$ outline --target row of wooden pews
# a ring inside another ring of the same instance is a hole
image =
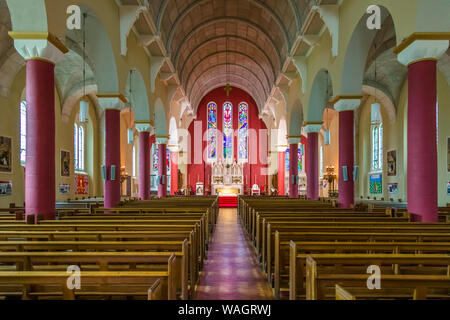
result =
[[[431,223],[425,224],[410,222],[409,214],[405,211],[376,207],[369,208],[360,206],[356,209],[341,209],[326,201],[317,201],[263,197],[239,197],[238,210],[241,221],[255,249],[256,254],[277,298],[282,298],[288,295],[290,300],[303,299],[313,300],[320,299],[334,299],[339,288],[339,298],[366,299],[422,299],[426,298],[441,299],[450,299],[450,223]],[[372,265],[380,267],[381,275],[381,290],[368,290],[367,283],[369,276],[366,269]]]
[[[72,212],[59,215],[57,220],[40,220],[34,225],[21,221],[0,221],[0,298],[45,299],[189,299],[198,281],[198,276],[206,251],[210,236],[215,224],[218,207],[217,198],[192,198],[178,199],[168,198],[164,200],[139,201],[129,202],[113,210],[98,207],[91,213],[82,213]],[[81,270],[81,288],[67,286],[69,275],[66,269],[71,266],[78,266]]]

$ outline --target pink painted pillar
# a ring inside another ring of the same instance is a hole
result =
[[[408,68],[408,121],[407,132],[408,136],[407,159],[407,190],[408,212],[412,213],[414,221],[431,222],[438,222],[437,157],[436,132],[436,60],[426,60],[410,64]]]
[[[120,194],[120,110],[116,109],[105,109],[105,154],[106,178],[104,182],[104,208],[114,208],[119,204],[121,199]],[[112,181],[112,166],[115,165],[115,179]]]
[[[319,196],[319,174],[318,151],[318,132],[312,132],[308,132],[307,137],[308,151],[306,156],[307,156],[308,169],[307,174],[307,198],[311,200],[318,200]]]
[[[178,190],[178,151],[174,151],[176,150],[170,152],[171,162],[171,195],[176,195],[176,193]]]
[[[283,196],[285,195],[285,159],[286,155],[285,151],[278,151],[278,195]]]
[[[353,179],[354,155],[354,111],[351,110],[339,112],[339,179],[338,183],[339,189],[339,195],[338,200],[340,207],[348,208],[354,205],[354,183]],[[347,179],[344,179],[344,166],[347,170]]]
[[[55,118],[54,103],[55,99],[54,94],[54,64],[43,60],[31,59],[26,62],[26,95],[27,107],[26,120],[27,124],[25,186],[25,192],[26,216],[35,216],[35,221],[38,214],[42,214],[45,219],[55,219]]]
[[[298,143],[290,143],[289,146],[289,151],[290,149],[289,156],[289,197],[292,198],[298,198]]]
[[[436,69],[437,61],[449,48],[448,35],[443,34],[443,38],[439,39],[440,33],[436,33],[436,40],[415,40],[406,47],[398,47],[395,52],[400,63],[408,67],[408,87],[407,164],[407,194],[408,210],[413,221],[438,222],[438,182],[436,130],[437,73]]]
[[[167,146],[166,144],[158,144],[158,177],[159,181],[158,186],[158,198],[165,198],[167,195],[167,165],[166,160],[167,162],[167,156],[166,152]]]
[[[148,131],[143,131],[139,133],[139,174],[138,178],[139,192],[139,196],[141,200],[150,200],[150,139]]]

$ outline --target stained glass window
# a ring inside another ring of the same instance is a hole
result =
[[[233,155],[233,124],[232,109],[232,105],[230,102],[226,102],[223,106],[223,153],[224,159],[232,159]]]
[[[26,103],[27,102],[23,101],[20,104],[20,161],[22,165],[25,165],[26,155]]]
[[[152,155],[153,163],[152,167],[153,169],[153,173],[157,175],[158,173],[158,163],[159,159],[158,148],[158,144],[154,143],[152,147]],[[170,153],[168,149],[166,147],[166,154],[167,160],[166,158],[167,168],[167,175],[170,175]]]
[[[303,169],[304,148],[304,146],[303,144],[299,144],[298,147],[298,173],[301,173]],[[289,173],[290,150],[289,147],[286,151],[285,160],[285,173],[286,171],[288,175]]]
[[[80,171],[84,171],[85,169],[85,162],[84,164],[85,156],[85,133],[84,128],[81,124],[79,125],[78,126],[75,122],[74,127],[74,166],[75,170]]]
[[[238,144],[239,150],[239,160],[247,160],[248,158],[248,105],[245,103],[240,103],[239,108],[238,118],[239,122],[239,146]]]
[[[217,105],[213,102],[212,102],[208,104],[207,109],[208,132],[208,159],[213,160],[217,158],[217,151],[216,153],[217,147]]]
[[[371,105],[371,144],[372,148],[371,167],[371,171],[381,171],[383,167],[383,126],[381,114],[381,107],[379,103],[375,103]]]

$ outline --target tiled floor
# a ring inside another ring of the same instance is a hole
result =
[[[250,243],[248,242],[237,216],[237,209],[224,208],[220,210],[218,220],[214,234],[208,250],[208,258],[205,262],[203,270],[200,276],[200,280],[196,290],[195,299],[200,300],[257,300],[274,299],[271,290],[261,271]]]

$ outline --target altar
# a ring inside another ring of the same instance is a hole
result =
[[[211,189],[212,195],[227,196],[233,196],[242,195],[244,191],[243,176],[243,163],[231,162],[233,163],[223,163],[219,161],[212,164]]]

